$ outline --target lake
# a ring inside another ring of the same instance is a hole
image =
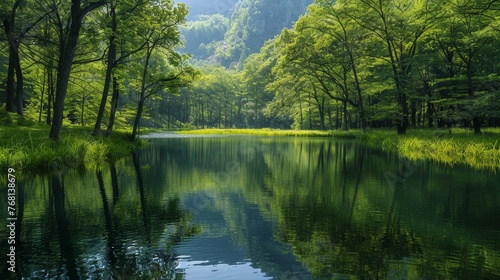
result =
[[[150,145],[126,158],[97,170],[71,170],[58,174],[39,176],[18,182],[16,193],[18,217],[15,233],[16,268],[25,279],[339,279],[500,279],[500,176],[490,170],[476,170],[463,166],[450,167],[430,162],[410,162],[394,154],[368,147],[360,142],[321,138],[234,136],[200,136],[157,134],[147,137]],[[8,228],[0,229],[2,261],[2,279],[15,279],[15,274],[8,272]],[[3,186],[0,204],[1,209],[7,209],[7,190]],[[1,210],[0,218],[7,222],[7,211]]]

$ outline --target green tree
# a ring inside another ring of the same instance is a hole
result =
[[[49,138],[55,141],[59,141],[62,124],[65,101],[71,69],[77,46],[83,19],[88,13],[104,5],[105,1],[92,2],[82,6],[82,0],[72,0],[70,6],[59,6],[55,7],[55,22],[60,32],[58,51],[59,51],[59,62],[57,68],[58,75],[56,85],[53,119],[49,135]],[[69,9],[70,13],[63,19],[60,14],[66,10],[63,9]]]
[[[290,35],[292,39],[282,48],[275,71],[281,75],[285,73],[299,77],[303,76],[312,81],[310,85],[308,95],[312,97],[318,97],[318,90],[320,90],[332,100],[341,102],[343,106],[343,129],[347,131],[347,104],[359,109],[359,101],[352,87],[352,67],[350,63],[350,58],[346,53],[346,45],[338,41],[333,37],[324,34],[319,27],[315,15],[311,14],[302,18],[298,21]],[[301,79],[295,81],[302,83]],[[324,112],[319,115],[325,116]],[[319,118],[324,120],[324,116]]]
[[[394,85],[395,100],[398,107],[398,116],[395,121],[398,134],[405,134],[409,123],[409,117],[408,94],[411,90],[411,71],[423,36],[435,22],[441,18],[443,14],[438,3],[430,0],[412,1],[359,0],[354,1],[339,1],[337,5],[345,5],[345,9],[350,10],[350,17],[360,26],[369,32],[370,36],[367,40],[371,40],[371,55],[386,63],[391,72]]]
[[[102,24],[100,27],[107,31],[106,33],[108,42],[107,51],[107,57],[105,61],[106,67],[106,71],[100,105],[93,131],[93,135],[99,135],[104,114],[108,100],[108,96],[111,85],[112,87],[111,109],[106,132],[107,136],[111,133],[114,125],[115,116],[118,104],[119,90],[119,80],[116,74],[118,65],[125,63],[131,55],[141,51],[146,47],[146,40],[140,41],[140,37],[134,32],[129,31],[134,30],[139,31],[141,25],[147,24],[150,19],[151,15],[148,15],[147,2],[143,1],[131,1],[125,0],[121,1],[113,0],[108,5],[107,13],[103,14]]]
[[[487,7],[487,1],[477,1],[473,2],[465,1],[448,1],[447,4],[448,17],[441,22],[442,28],[437,39],[446,58],[450,68],[450,73],[449,78],[453,80],[456,74],[459,74],[455,82],[464,86],[455,87],[459,94],[461,87],[465,89],[466,102],[460,102],[470,109],[469,103],[473,103],[477,97],[476,92],[479,77],[493,74],[494,72],[481,65],[487,65],[494,57],[496,47],[490,48],[492,43],[498,43],[490,28],[494,22],[494,18],[478,12],[483,7]],[[472,121],[475,134],[481,132],[482,114],[479,110],[472,110],[468,109],[465,116]],[[456,104],[460,103],[457,99]]]
[[[35,4],[28,1],[14,0],[9,0],[0,4],[0,17],[3,22],[3,27],[9,47],[9,52],[8,69],[6,85],[7,98],[6,103],[6,110],[10,112],[17,111],[18,115],[23,115],[24,102],[24,81],[20,55],[20,47],[22,42],[29,32],[45,18],[52,11],[41,11],[34,9]],[[14,98],[14,74],[15,73],[16,94]]]
[[[267,120],[263,113],[267,103],[271,101],[274,93],[267,91],[266,86],[272,82],[274,78],[272,71],[277,62],[277,50],[272,40],[268,40],[258,53],[251,54],[245,61],[241,74],[241,79],[246,95],[246,100],[244,106],[248,119],[246,124],[250,127],[267,127]]]
[[[194,79],[196,72],[192,67],[184,65],[187,57],[176,52],[175,49],[180,43],[180,35],[178,30],[178,26],[184,23],[187,14],[187,10],[183,4],[174,5],[173,0],[168,2],[151,6],[149,12],[152,17],[150,21],[144,26],[138,28],[141,39],[145,44],[143,51],[138,53],[141,57],[138,61],[139,72],[138,81],[139,86],[138,95],[138,105],[133,125],[131,140],[136,138],[139,126],[146,99],[166,89],[174,91],[181,87],[189,85]]]

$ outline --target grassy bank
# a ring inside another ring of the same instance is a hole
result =
[[[29,122],[23,123],[6,123],[0,124],[0,170],[5,170],[10,167],[23,172],[48,172],[60,170],[64,168],[94,168],[106,163],[107,161],[116,159],[129,154],[140,142],[131,143],[128,137],[128,131],[116,131],[109,137],[102,136],[96,137],[91,136],[91,128],[87,127],[67,126],[62,128],[60,143],[56,143],[48,139],[50,127],[48,126]]]
[[[483,133],[477,135],[469,131],[462,129],[455,128],[455,129],[440,130],[426,129],[409,129],[406,135],[400,136],[389,130],[371,130],[367,135],[367,142],[372,145],[376,146],[380,146],[385,150],[395,151],[402,156],[414,160],[428,159],[453,166],[457,164],[464,164],[477,169],[500,169],[500,129],[483,129]]]
[[[176,133],[189,134],[229,134],[275,136],[329,137],[352,139],[360,139],[375,147],[380,147],[387,151],[393,151],[412,160],[431,160],[451,165],[465,164],[478,169],[500,169],[500,129],[483,129],[483,133],[478,135],[464,129],[455,128],[453,129],[409,129],[406,135],[397,135],[394,129],[372,129],[364,133],[360,130],[340,131],[311,131],[289,130],[255,129],[207,129],[180,131]]]

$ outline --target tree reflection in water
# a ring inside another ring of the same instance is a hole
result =
[[[22,232],[17,232],[23,245],[17,247],[22,260],[17,263],[19,271],[18,275],[4,272],[0,279],[8,279],[20,277],[78,279],[183,279],[184,272],[177,268],[178,264],[175,246],[184,239],[195,235],[200,231],[199,227],[191,223],[191,215],[181,207],[179,198],[174,196],[155,197],[146,191],[142,179],[141,166],[136,155],[134,155],[134,170],[122,163],[118,166],[110,164],[109,169],[100,169],[84,174],[66,173],[34,178],[24,206],[24,194],[19,194],[20,214],[25,213],[28,221],[23,223]],[[47,199],[41,204],[29,198]]]
[[[250,268],[252,275],[242,279],[267,278],[286,279],[499,279],[500,248],[498,243],[500,206],[497,184],[498,175],[475,172],[460,167],[452,168],[426,163],[416,166],[411,176],[391,187],[384,176],[388,171],[397,174],[402,159],[394,155],[371,149],[360,143],[321,139],[236,137],[212,138],[162,139],[124,161],[120,161],[100,170],[84,173],[68,172],[63,175],[36,178],[23,185],[24,213],[20,232],[19,269],[25,277],[51,278],[150,279],[183,279],[202,269],[208,271],[236,266]],[[197,238],[188,238],[199,233],[202,225],[204,230]],[[6,243],[0,243],[1,251],[5,250]]]

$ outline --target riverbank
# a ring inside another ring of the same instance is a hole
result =
[[[0,125],[0,170],[5,170],[8,168],[13,168],[17,171],[23,171],[23,173],[42,172],[51,172],[60,170],[66,168],[94,168],[106,163],[111,160],[115,160],[129,154],[141,143],[140,141],[132,142],[129,139],[130,131],[122,130],[115,131],[108,137],[103,136],[93,137],[91,134],[92,129],[89,127],[73,126],[63,126],[61,133],[60,143],[56,143],[48,139],[50,127],[46,125],[35,123],[22,123],[20,124],[4,124]]]
[[[481,134],[474,134],[473,132],[458,128],[451,129],[409,129],[406,135],[397,135],[393,131],[385,130],[372,130],[368,132],[366,140],[369,144],[382,147],[385,150],[397,152],[398,154],[411,160],[431,160],[453,166],[453,165],[464,164],[476,169],[485,169],[496,170],[500,169],[500,129],[488,128],[483,129]]]
[[[360,130],[340,131],[311,131],[289,130],[257,129],[207,129],[179,131],[175,133],[188,134],[231,134],[275,136],[329,137],[348,139],[358,139],[366,142],[372,146],[396,153],[411,160],[430,160],[450,165],[464,164],[476,169],[486,169],[495,170],[500,169],[500,129],[485,128],[481,134],[477,135],[470,131],[458,128],[451,129],[409,129],[406,135],[397,135],[393,129],[371,129],[364,132]]]

